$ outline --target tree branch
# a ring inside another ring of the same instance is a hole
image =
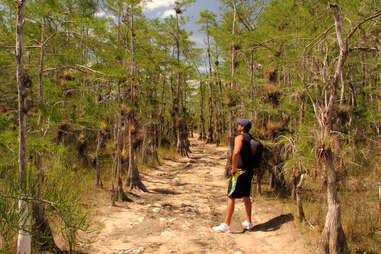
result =
[[[57,207],[56,203],[53,202],[48,200],[40,199],[35,198],[27,196],[14,196],[4,195],[0,193],[0,197],[4,199],[9,199],[20,200],[36,202],[47,204],[54,209],[62,216],[63,216],[63,214],[61,210]]]
[[[333,25],[331,26],[322,33],[316,37],[306,46],[305,47],[303,53],[304,56],[305,54],[306,49],[310,47],[313,44],[320,38],[327,35],[330,30],[335,26]]]
[[[73,69],[78,70],[82,72],[87,72],[85,71],[92,73],[98,74],[103,76],[107,76],[107,75],[103,73],[92,69],[86,66],[77,64],[76,65],[70,66],[66,66],[52,67],[44,69],[43,72],[47,72],[59,70],[69,69]]]
[[[354,27],[351,31],[346,38],[346,43],[348,44],[349,39],[350,39],[357,30],[358,28],[359,30],[360,26],[369,21],[380,16],[381,16],[381,11],[378,11],[377,13],[367,18],[366,18]]]
[[[17,46],[12,46],[0,45],[0,48],[8,48],[15,49],[16,47]],[[24,48],[41,48],[41,46],[39,45],[37,46],[24,46]]]
[[[358,51],[356,50],[361,51],[371,52],[374,51],[380,51],[375,47],[352,47],[354,48],[349,48],[348,50],[349,52]]]

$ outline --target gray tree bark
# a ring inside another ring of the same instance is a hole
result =
[[[135,62],[134,58],[135,48],[135,42],[134,19],[134,8],[133,3],[130,8],[131,13],[130,15],[131,19],[130,23],[131,39],[130,41],[131,45],[130,51],[131,55],[130,64],[131,70],[130,68],[131,76],[131,88],[130,86],[131,94],[130,93],[131,101],[132,106],[133,104],[133,109],[129,112],[128,117],[128,126],[129,148],[129,166],[126,184],[130,190],[137,188],[143,191],[148,191],[145,186],[142,182],[140,178],[138,169],[136,161],[136,147],[134,146],[133,133],[133,129],[136,125],[135,120],[135,114],[134,110],[136,102],[136,94],[135,90],[136,88],[135,81],[136,83],[135,72]]]
[[[235,118],[235,110],[231,110],[230,113],[229,131],[228,140],[229,148],[230,148],[227,154],[227,162],[225,166],[225,177],[229,177],[230,175],[230,171],[232,164],[232,157],[234,146]],[[230,84],[230,89],[235,91],[236,87],[236,81],[234,81],[235,75],[235,67],[236,51],[234,39],[235,34],[236,30],[236,25],[237,13],[236,0],[232,0],[233,12],[233,16],[232,33],[233,39],[231,47],[231,78],[232,80]]]
[[[26,162],[26,114],[27,110],[25,106],[27,94],[30,90],[31,82],[24,69],[23,55],[24,53],[24,25],[25,19],[24,15],[26,0],[17,0],[16,35],[16,61],[17,69],[16,73],[18,93],[18,111],[19,133],[19,187],[21,194],[21,196],[18,202],[19,208],[19,229],[17,245],[17,254],[31,254],[31,214],[29,205],[23,197],[26,193],[26,181],[27,177]]]
[[[200,120],[199,131],[200,133],[199,138],[200,140],[204,140],[206,135],[205,134],[205,127],[204,110],[204,91],[203,86],[204,86],[202,81],[200,81]]]
[[[34,241],[40,244],[40,248],[56,252],[60,251],[54,240],[53,234],[47,219],[45,215],[45,209],[43,205],[38,203],[32,203],[33,216],[35,223],[33,227],[36,232],[34,236],[35,240]],[[39,69],[39,103],[40,107],[44,105],[43,74],[44,67],[45,49],[45,31],[46,21],[45,17],[42,18],[41,27],[40,54]],[[39,150],[35,150],[35,164],[38,171],[37,184],[38,191],[37,192],[38,197],[40,196],[43,187],[45,176],[42,166],[42,162],[41,153]],[[38,127],[41,128],[43,121],[43,117],[41,111],[38,120]]]

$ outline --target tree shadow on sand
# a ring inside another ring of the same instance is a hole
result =
[[[153,190],[152,188],[152,193],[164,194],[169,195],[178,195],[179,193],[168,189],[162,188],[154,188]]]
[[[294,216],[290,213],[289,214],[281,215],[278,216],[264,223],[260,224],[254,226],[252,230],[245,229],[241,232],[234,232],[232,233],[238,234],[248,232],[254,232],[258,231],[269,232],[277,230],[279,230],[282,225],[286,223],[294,220]]]

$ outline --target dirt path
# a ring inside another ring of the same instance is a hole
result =
[[[93,197],[96,204],[96,220],[101,221],[104,226],[101,230],[95,233],[91,237],[95,242],[81,249],[87,253],[123,254],[132,253],[226,253],[293,253],[298,254],[311,253],[301,234],[295,227],[292,215],[287,213],[280,203],[267,201],[260,199],[253,202],[253,222],[255,227],[253,232],[242,232],[241,223],[245,218],[242,200],[238,200],[232,222],[233,233],[216,233],[211,231],[211,227],[220,223],[225,215],[227,181],[223,176],[225,160],[226,147],[218,147],[204,144],[195,139],[191,139],[191,151],[190,158],[184,158],[178,161],[164,160],[159,168],[143,175],[143,180],[150,193],[138,193],[134,203],[119,203],[119,207],[111,207],[108,194],[101,190]]]

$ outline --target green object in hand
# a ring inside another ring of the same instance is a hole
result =
[[[228,195],[228,196],[232,195],[232,194],[234,191],[235,190],[238,178],[238,177],[244,173],[246,172],[243,170],[239,170],[235,172],[232,177],[232,185],[231,190]]]

